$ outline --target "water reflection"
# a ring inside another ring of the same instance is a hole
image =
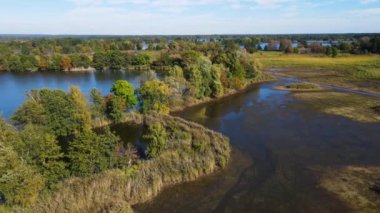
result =
[[[233,150],[231,162],[228,168],[222,172],[192,183],[184,184],[167,189],[151,202],[134,207],[140,212],[289,212],[341,212],[348,211],[346,205],[322,189],[318,187],[318,175],[315,168],[345,165],[380,165],[380,124],[365,124],[352,121],[345,118],[321,113],[314,111],[292,97],[289,92],[275,90],[271,88],[286,82],[264,83],[259,87],[248,92],[216,102],[195,107],[177,115],[202,124],[208,127],[221,132],[230,137]]]
[[[87,95],[90,93],[91,89],[96,88],[100,90],[103,94],[107,94],[115,81],[120,79],[127,80],[137,89],[140,85],[140,81],[145,78],[144,72],[128,71],[127,72],[119,71],[116,72],[109,71],[105,72],[79,72],[75,73],[59,72],[49,72],[27,73],[0,73],[0,114],[2,113],[4,117],[9,117],[16,109],[19,105],[23,103],[26,98],[26,93],[32,89],[40,89],[44,88],[55,89],[61,89],[66,91],[73,85],[80,86],[81,90]]]

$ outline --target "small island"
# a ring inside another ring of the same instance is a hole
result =
[[[296,91],[318,91],[323,90],[323,88],[316,84],[304,82],[300,82],[302,83],[294,83],[284,86],[278,86],[275,88],[281,90]]]

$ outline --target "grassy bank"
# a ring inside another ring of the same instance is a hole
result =
[[[241,93],[250,89],[256,85],[262,83],[274,81],[276,81],[276,79],[267,74],[263,73],[259,75],[245,84],[243,88],[237,89],[231,89],[225,90],[223,95],[214,98],[208,97],[207,97],[200,99],[194,99],[196,98],[187,101],[180,104],[172,105],[170,107],[170,112],[172,113],[182,111],[188,108],[207,103],[220,100],[220,99],[224,98]]]
[[[380,100],[360,95],[336,92],[312,92],[308,93],[296,93],[292,95],[301,100],[304,100],[308,107],[318,110],[325,113],[346,117],[356,121],[365,122],[369,122],[373,123],[380,122],[380,114],[378,110],[377,110],[380,105]]]
[[[298,78],[310,81],[311,82],[322,83],[354,89],[360,89],[365,91],[380,92],[380,56],[376,55],[346,55],[333,58],[321,55],[286,54],[275,52],[261,52],[255,54],[256,57],[261,63],[265,69],[274,68],[281,68],[284,70],[278,70],[274,73],[285,76]]]
[[[281,90],[298,91],[317,91],[322,90],[324,89],[315,84],[307,83],[294,83],[284,86],[279,86],[275,88]]]
[[[335,168],[329,168],[322,172],[321,186],[328,191],[334,194],[349,206],[356,212],[371,212],[376,213],[380,208],[380,204],[379,195],[371,189],[374,183],[378,182],[378,178],[380,177],[380,167],[361,167],[347,166],[349,167]]]
[[[60,185],[59,189],[51,194],[46,194],[42,196],[34,207],[28,210],[35,212],[129,212],[133,211],[131,205],[148,201],[158,194],[163,188],[171,185],[194,180],[200,177],[222,169],[227,165],[230,153],[230,147],[227,138],[220,134],[207,129],[200,125],[177,118],[169,116],[156,114],[150,114],[143,117],[143,126],[149,126],[158,123],[163,125],[167,133],[167,144],[161,153],[155,158],[147,160],[140,160],[132,166],[122,170],[109,170],[100,174],[84,178],[72,178],[65,181]]]

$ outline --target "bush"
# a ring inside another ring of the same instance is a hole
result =
[[[40,192],[44,186],[44,180],[41,175],[25,163],[12,148],[4,146],[4,145],[0,140],[0,192],[5,198],[7,204],[13,204],[25,206],[31,204],[35,202]]]
[[[304,90],[307,90],[320,89],[321,87],[317,85],[309,83],[294,83],[292,84],[285,86],[287,89]]]
[[[159,123],[153,123],[155,124],[150,124],[148,127],[147,132],[143,137],[143,138],[147,144],[147,148],[146,153],[148,156],[153,158],[158,157],[167,144],[167,134],[165,128]]]

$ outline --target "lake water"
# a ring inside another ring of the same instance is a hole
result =
[[[320,169],[332,168],[336,166],[355,165],[375,165],[380,166],[380,124],[368,124],[360,123],[341,117],[320,113],[308,108],[301,102],[293,98],[288,91],[272,90],[273,87],[284,82],[262,84],[245,93],[193,108],[177,114],[183,118],[197,122],[226,135],[230,138],[233,150],[230,164],[226,170],[190,183],[183,184],[166,189],[157,197],[150,202],[135,206],[137,212],[271,212],[350,212],[347,206],[331,194],[318,186],[318,181],[320,177]]]
[[[274,90],[273,87],[284,82],[262,83],[247,92],[192,108],[176,115],[197,122],[222,133],[230,138],[233,149],[230,164],[224,171],[202,178],[197,181],[167,188],[150,202],[135,206],[137,212],[279,212],[347,212],[347,206],[331,194],[317,186],[320,175],[319,170],[338,166],[353,165],[373,165],[380,166],[380,124],[366,124],[353,121],[342,117],[324,114],[313,110],[291,96],[291,92]],[[115,80],[122,79],[130,81],[137,88],[143,75],[128,72],[106,73],[48,73],[20,74],[0,73],[0,109],[7,118],[24,100],[26,91],[35,88],[67,89],[72,85],[79,85],[87,95],[92,88],[98,88],[106,95]],[[133,143],[139,134],[138,129],[127,133],[122,126],[115,128],[125,141]]]
[[[26,93],[32,89],[41,89],[43,88],[69,90],[70,86],[75,85],[80,86],[81,89],[87,96],[93,88],[97,88],[104,94],[108,93],[113,83],[117,80],[128,80],[136,88],[140,86],[140,81],[146,77],[145,73],[128,71],[129,72],[123,72],[80,72],[76,73],[58,72],[19,73],[0,73],[0,114],[7,118],[26,100]]]

